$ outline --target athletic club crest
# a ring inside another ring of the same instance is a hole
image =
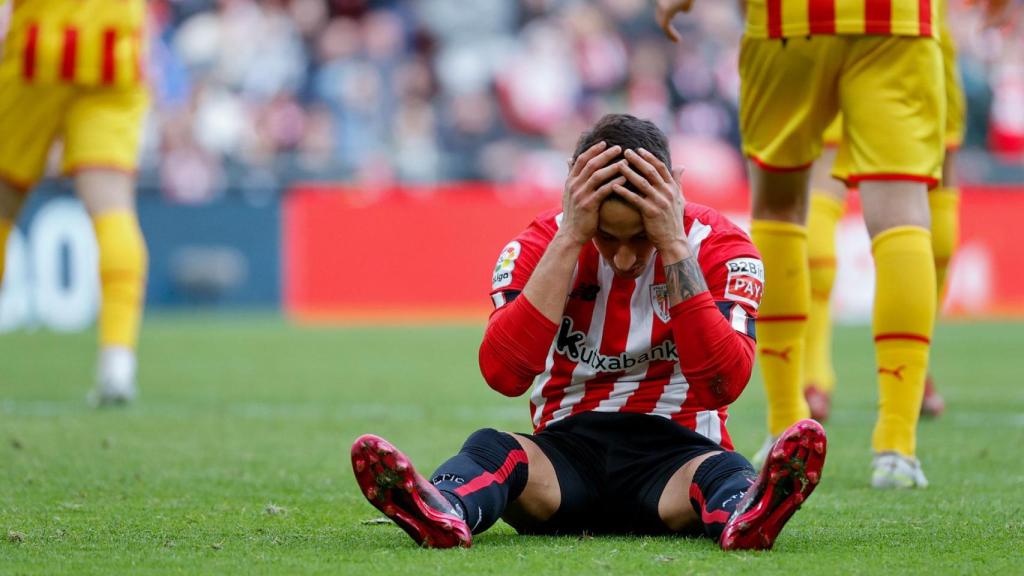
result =
[[[666,284],[655,284],[650,286],[650,293],[652,306],[655,313],[662,322],[668,324],[670,320],[669,308],[669,301],[667,288]]]

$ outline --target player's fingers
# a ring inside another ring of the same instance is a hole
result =
[[[621,184],[616,184],[612,186],[612,191],[618,194],[637,209],[644,216],[650,216],[656,214],[658,210],[656,206],[652,205],[651,200],[630,190]]]
[[[643,148],[639,148],[639,152],[640,156],[655,168],[657,172],[660,176],[663,182],[668,183],[672,183],[672,175],[670,169],[657,156]]]
[[[630,161],[629,167],[642,175],[650,185],[652,189],[657,187],[658,183],[662,182],[662,175],[657,173],[657,169],[651,163],[644,160],[642,156],[629,149],[626,153],[626,159]]]
[[[620,167],[620,171],[641,195],[648,196],[652,196],[656,195],[656,190],[649,180],[642,174],[638,172],[630,163]]]
[[[598,208],[603,201],[613,192],[616,186],[620,186],[626,182],[625,176],[618,176],[595,189],[588,197],[584,204],[588,207]]]
[[[672,20],[675,15],[674,11],[667,10],[659,4],[656,11],[656,19],[664,33],[672,42],[680,42],[680,36],[672,24]]]
[[[570,172],[570,176],[578,176],[582,171],[584,167],[591,159],[599,154],[606,149],[608,143],[601,141],[588,148],[578,156],[573,164]]]
[[[594,172],[606,166],[610,161],[621,153],[621,146],[615,145],[591,158],[584,166],[578,176],[584,180],[588,180]]]
[[[621,168],[628,163],[624,160],[620,160],[620,161],[610,164],[593,172],[588,179],[588,187],[595,189],[607,181],[615,175],[621,172]]]

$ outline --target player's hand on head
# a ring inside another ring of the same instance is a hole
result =
[[[686,240],[683,228],[683,214],[685,200],[677,180],[666,165],[652,153],[642,148],[638,151],[628,150],[624,153],[628,164],[621,168],[621,173],[626,179],[639,193],[631,191],[621,183],[613,185],[614,191],[636,207],[643,219],[645,231],[648,237],[657,249],[664,254],[668,252],[686,248]]]
[[[688,12],[692,5],[693,0],[655,0],[655,14],[656,20],[668,38],[674,42],[679,42],[681,38],[671,23],[675,15],[681,12]]]
[[[621,147],[616,145],[609,147],[602,141],[592,146],[578,156],[571,166],[563,193],[563,214],[560,230],[569,235],[571,239],[580,244],[590,241],[596,233],[598,224],[598,214],[602,202],[612,192],[614,185],[625,183],[625,178],[618,174],[625,161],[609,163],[621,153]]]

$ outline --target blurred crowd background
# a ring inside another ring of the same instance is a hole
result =
[[[736,2],[697,0],[691,16],[677,19],[683,42],[671,44],[654,22],[649,0],[473,0],[152,0],[153,34],[151,76],[156,102],[146,132],[141,178],[143,189],[179,203],[205,203],[228,194],[241,194],[254,204],[271,200],[288,182],[315,180],[345,181],[367,186],[485,180],[519,185],[524,190],[560,189],[567,159],[581,130],[606,111],[627,111],[653,120],[671,135],[674,158],[712,186],[733,186],[744,179],[736,117],[738,44],[743,24]],[[1024,180],[1024,34],[983,31],[977,14],[957,0],[949,0],[968,105],[968,129],[959,164],[964,179],[975,183]]]

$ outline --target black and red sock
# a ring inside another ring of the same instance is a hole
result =
[[[748,461],[741,455],[734,452],[723,452],[707,459],[699,465],[694,475],[689,494],[691,503],[698,514],[706,536],[717,542],[737,505],[753,483],[756,473]]]
[[[431,482],[460,512],[474,534],[487,529],[500,518],[508,504],[517,498],[526,486],[528,475],[527,455],[515,438],[509,434],[490,429],[482,429],[471,435],[465,443],[459,453],[440,466],[431,477]]]

